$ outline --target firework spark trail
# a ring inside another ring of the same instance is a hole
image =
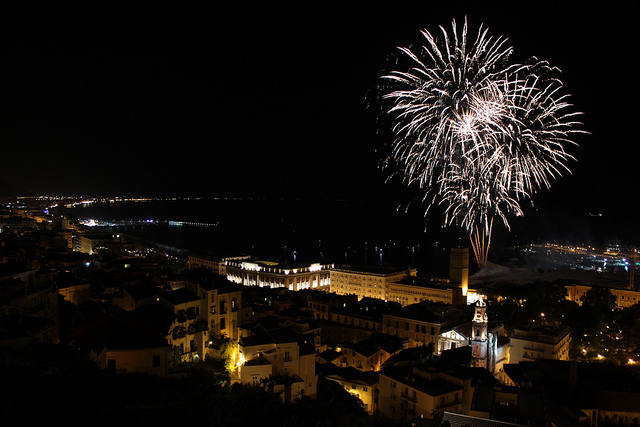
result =
[[[383,94],[383,98],[393,101],[388,111],[394,118],[391,158],[406,185],[416,184],[423,190],[428,212],[432,205],[444,206],[444,225],[458,224],[469,232],[476,257],[481,266],[485,265],[494,218],[498,216],[509,230],[509,214],[523,215],[519,201],[528,199],[541,188],[549,188],[551,180],[569,171],[567,162],[575,159],[565,151],[564,144],[574,144],[572,136],[581,132],[576,116],[582,113],[571,112],[567,95],[561,95],[562,82],[552,75],[559,71],[546,62],[535,59],[529,64],[508,64],[513,48],[508,46],[506,38],[488,36],[488,29],[480,27],[474,41],[467,39],[468,28],[466,18],[460,34],[454,19],[451,36],[442,26],[440,39],[425,30],[421,32],[427,42],[417,54],[408,48],[400,48],[400,52],[410,60],[411,66],[406,70],[395,70],[384,76],[396,89]]]

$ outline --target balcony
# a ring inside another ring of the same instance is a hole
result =
[[[448,402],[444,402],[439,405],[437,405],[435,409],[438,410],[444,410],[452,407],[457,405],[461,405],[462,401],[458,399],[454,399],[453,401]]]
[[[411,394],[405,393],[403,392],[401,395],[402,398],[414,403],[416,403],[418,399],[417,400],[417,396],[409,395]]]
[[[406,405],[401,405],[401,409],[403,412],[411,417],[413,417],[417,416],[417,412],[414,404],[413,407],[410,407]]]

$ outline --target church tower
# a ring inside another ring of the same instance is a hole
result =
[[[472,335],[471,339],[472,353],[472,366],[488,368],[487,358],[488,356],[488,344],[489,339],[488,334],[488,319],[486,311],[487,308],[482,295],[481,295],[475,305],[475,312],[472,324]]]

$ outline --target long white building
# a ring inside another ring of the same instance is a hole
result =
[[[226,267],[227,279],[232,282],[246,286],[255,286],[275,288],[285,288],[292,291],[307,289],[329,290],[331,277],[330,272],[334,264],[322,264],[318,263],[306,264],[286,265],[275,262],[254,260],[226,260]]]

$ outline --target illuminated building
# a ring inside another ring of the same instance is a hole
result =
[[[492,352],[489,348],[490,338],[488,331],[488,318],[486,310],[487,309],[486,304],[481,296],[476,303],[474,316],[472,321],[471,336],[472,357],[471,364],[472,367],[482,367],[486,369],[491,364]]]
[[[397,337],[378,333],[373,335],[369,338],[361,341],[348,341],[341,345],[339,353],[340,357],[337,361],[340,366],[345,367],[352,367],[361,370],[379,371],[384,363],[392,356],[404,349],[403,340]]]
[[[333,264],[322,264],[318,263],[295,265],[286,265],[275,262],[253,260],[255,261],[230,259],[226,261],[227,280],[246,286],[254,286],[274,288],[283,288],[293,291],[305,289],[314,289],[325,290],[329,289],[331,276],[329,271],[333,268]]]
[[[323,376],[328,380],[333,381],[339,384],[349,393],[357,397],[362,401],[364,409],[370,414],[374,414],[377,409],[379,373],[372,371],[363,371],[350,367],[339,367],[333,364],[326,363],[319,366],[322,371]]]
[[[623,308],[628,307],[640,302],[640,290],[634,288],[624,287],[609,287],[609,289],[616,299],[616,308]],[[575,302],[580,305],[582,305],[582,299],[592,287],[591,285],[581,284],[574,284],[566,285],[567,293],[567,299]]]
[[[459,287],[462,291],[462,295],[466,297],[469,283],[469,252],[468,248],[451,248],[450,259],[450,283]]]
[[[498,379],[502,378],[504,365],[510,362],[510,342],[504,332],[504,326],[500,323],[489,323],[486,310],[487,306],[481,295],[474,307],[474,316],[472,320],[449,328],[443,329],[437,339],[436,352],[441,355],[444,351],[471,346],[469,365],[475,367],[482,367],[493,373]]]
[[[389,267],[359,267],[345,266],[331,270],[331,291],[341,295],[355,295],[359,298],[368,297],[397,302],[403,305],[408,305],[424,301],[442,302],[454,305],[465,304],[468,287],[469,253],[468,248],[452,248],[450,256],[450,280],[433,280],[417,279],[417,269],[412,269],[399,271]]]
[[[398,302],[404,306],[424,301],[440,302],[453,305],[465,304],[466,300],[463,296],[463,289],[456,285],[450,285],[445,282],[440,282],[428,280],[422,280],[415,277],[408,276],[400,280],[389,284],[386,300]]]
[[[78,234],[76,242],[76,251],[89,254],[91,255],[98,252],[98,250],[103,249],[120,256],[124,255],[126,251],[135,250],[135,244],[125,242],[123,235],[117,233],[113,234],[105,233],[88,233],[86,234]]]
[[[239,287],[223,278],[213,283],[195,284],[187,283],[187,288],[197,296],[200,302],[199,310],[200,314],[199,318],[207,323],[209,335],[224,335],[235,340],[238,340],[238,325],[247,321],[251,311],[250,307],[244,307],[242,300],[242,293]]]
[[[204,344],[206,339],[205,334],[208,328],[206,324],[198,323],[200,317],[201,299],[197,295],[185,288],[179,289],[159,294],[159,302],[173,314],[174,318],[167,335],[167,342],[173,347],[176,362],[185,362],[200,361],[203,356]]]
[[[238,376],[241,382],[246,384],[259,385],[266,382],[273,381],[274,392],[283,391],[290,386],[290,395],[285,397],[285,401],[303,396],[315,398],[317,393],[317,383],[318,377],[315,371],[315,346],[311,335],[299,334],[286,327],[268,330],[261,326],[251,329],[252,335],[239,338],[238,351],[239,356],[238,367]]]
[[[91,300],[90,283],[85,281],[78,280],[71,283],[61,283],[58,289],[58,293],[63,296],[64,300],[76,305],[82,302]]]
[[[451,321],[451,317],[456,318],[459,314],[459,310],[450,311],[445,309],[443,313],[437,313],[427,302],[423,302],[404,307],[400,309],[383,314],[383,325],[382,332],[386,334],[397,336],[407,340],[407,347],[410,348],[431,343],[436,344],[441,330],[444,329]]]
[[[531,361],[539,359],[569,360],[569,352],[571,341],[570,330],[546,326],[541,327],[524,329],[515,329],[510,337],[511,342],[510,357],[509,363],[516,364],[522,361]]]
[[[389,300],[388,294],[390,284],[401,280],[406,276],[416,276],[417,269],[399,270],[389,267],[373,267],[341,266],[343,267],[331,270],[330,291],[339,295],[356,295],[359,299],[364,298],[372,298],[384,300]]]

